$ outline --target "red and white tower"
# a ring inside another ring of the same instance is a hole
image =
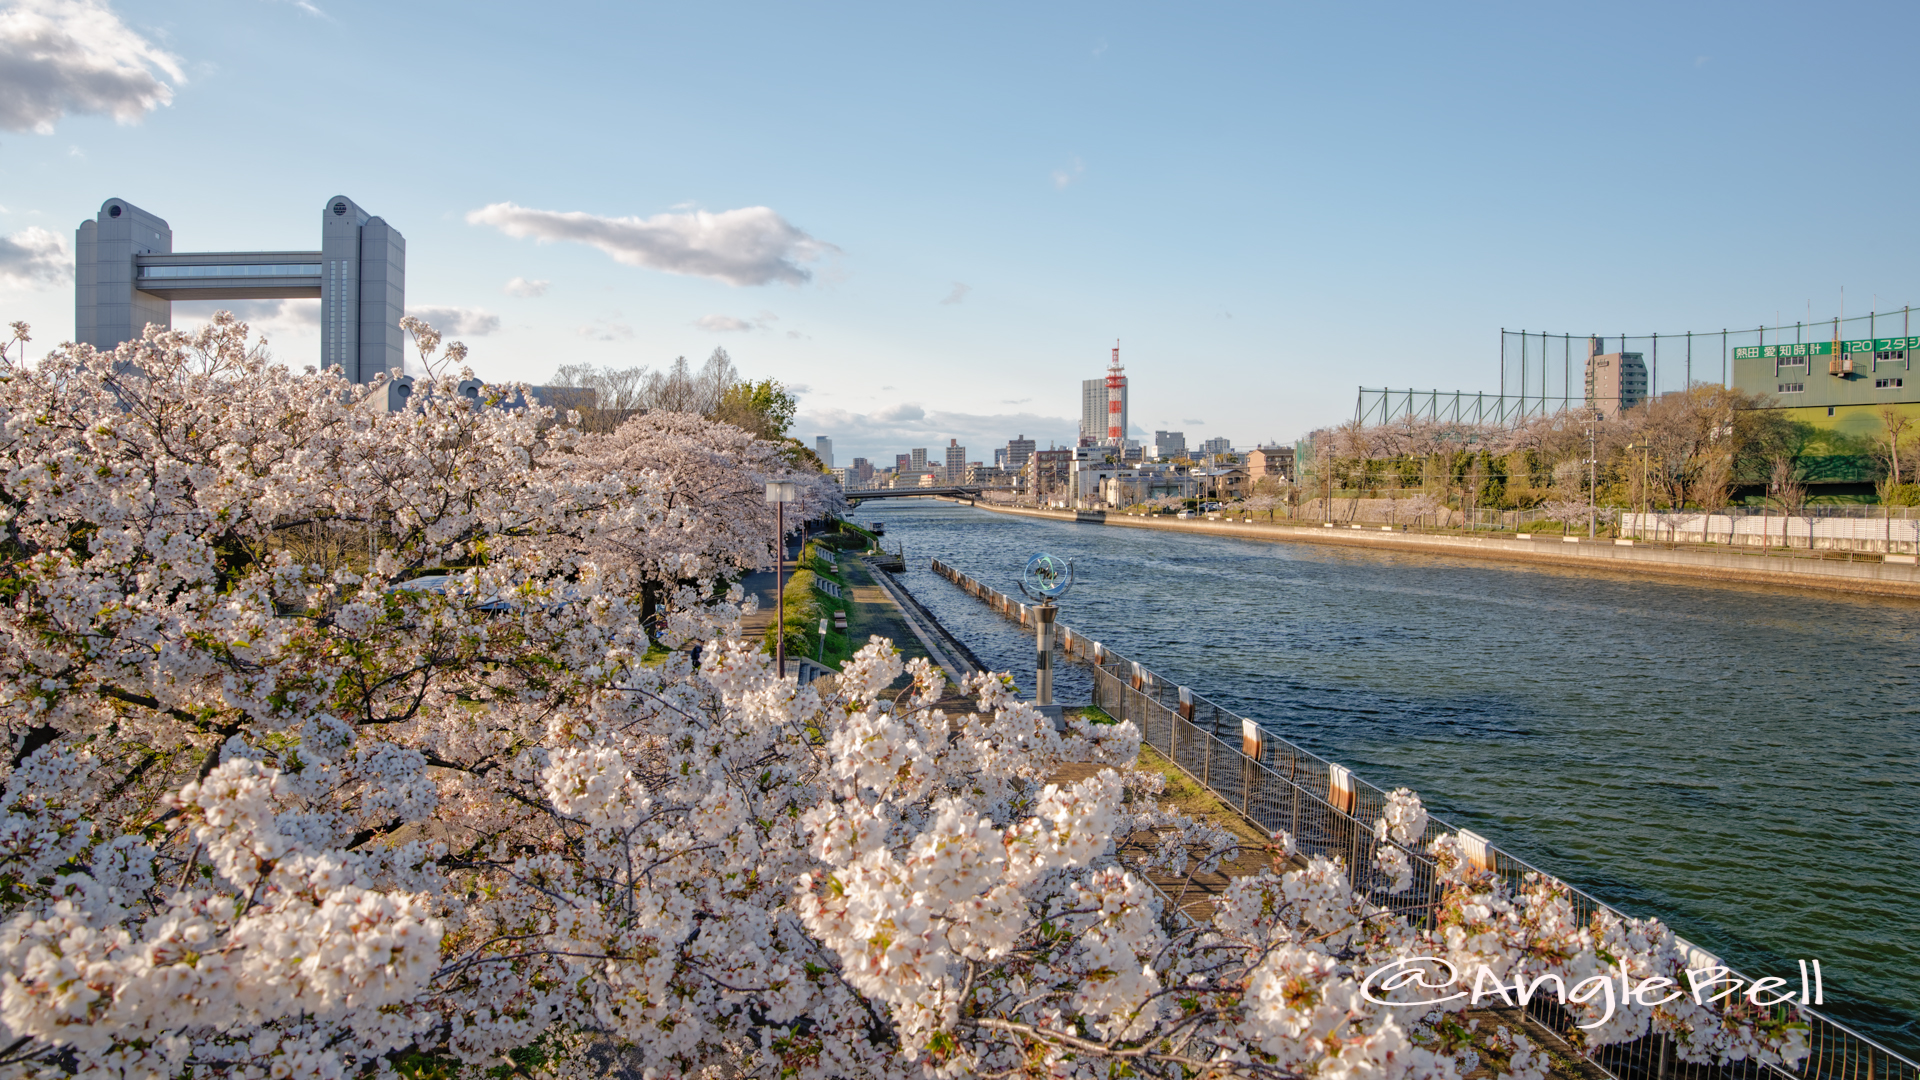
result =
[[[1112,351],[1112,358],[1106,379],[1108,394],[1108,412],[1107,443],[1117,446],[1124,445],[1124,402],[1127,383],[1119,357],[1118,340]]]

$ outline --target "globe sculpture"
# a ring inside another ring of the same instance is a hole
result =
[[[1051,602],[1066,592],[1073,583],[1072,563],[1046,553],[1033,555],[1026,566],[1020,583],[1023,590],[1032,597]]]
[[[1044,553],[1033,555],[1026,566],[1019,582],[1021,590],[1038,603],[1032,609],[1036,637],[1035,704],[1059,725],[1061,718],[1060,708],[1052,701],[1052,669],[1053,633],[1057,608],[1055,601],[1073,585],[1072,562]]]

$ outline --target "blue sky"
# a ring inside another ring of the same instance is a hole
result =
[[[407,235],[409,305],[453,325],[484,377],[541,381],[561,362],[654,366],[726,347],[742,371],[802,389],[799,436],[833,435],[841,463],[959,439],[980,459],[1009,437],[1071,438],[1080,379],[1098,376],[1116,337],[1131,380],[1135,435],[1165,426],[1248,446],[1351,416],[1356,385],[1493,389],[1500,327],[1587,333],[1699,330],[1836,314],[1920,302],[1913,210],[1915,79],[1905,55],[1920,9],[1893,5],[681,5],[118,0],[107,6],[28,0],[0,6],[0,316],[33,321],[39,348],[72,334],[71,287],[52,248],[112,195],[167,217],[180,250],[317,247],[320,207],[343,192]],[[304,365],[319,351],[310,307],[250,309],[284,360]],[[143,67],[155,91],[129,78],[120,99],[62,76],[61,64]],[[85,26],[64,58],[20,30],[35,17]]]

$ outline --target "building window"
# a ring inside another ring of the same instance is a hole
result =
[[[1898,388],[1902,387],[1904,381],[1900,378],[1881,378],[1876,380],[1875,385],[1877,389]]]
[[[318,276],[323,272],[321,264],[250,264],[216,265],[205,264],[143,265],[138,267],[138,278],[146,279]]]
[[[1827,415],[1830,417],[1835,415],[1835,406],[1827,406]]]
[[[1905,360],[1906,349],[1897,349],[1895,350],[1882,350],[1875,353],[1875,360]]]
[[[1804,392],[1804,383],[1798,382],[1792,383],[1783,383],[1779,384],[1778,392],[1783,394],[1800,393]]]

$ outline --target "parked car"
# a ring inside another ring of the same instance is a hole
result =
[[[1179,519],[1191,519],[1194,515],[1193,511],[1183,509],[1179,511],[1176,516]]]

